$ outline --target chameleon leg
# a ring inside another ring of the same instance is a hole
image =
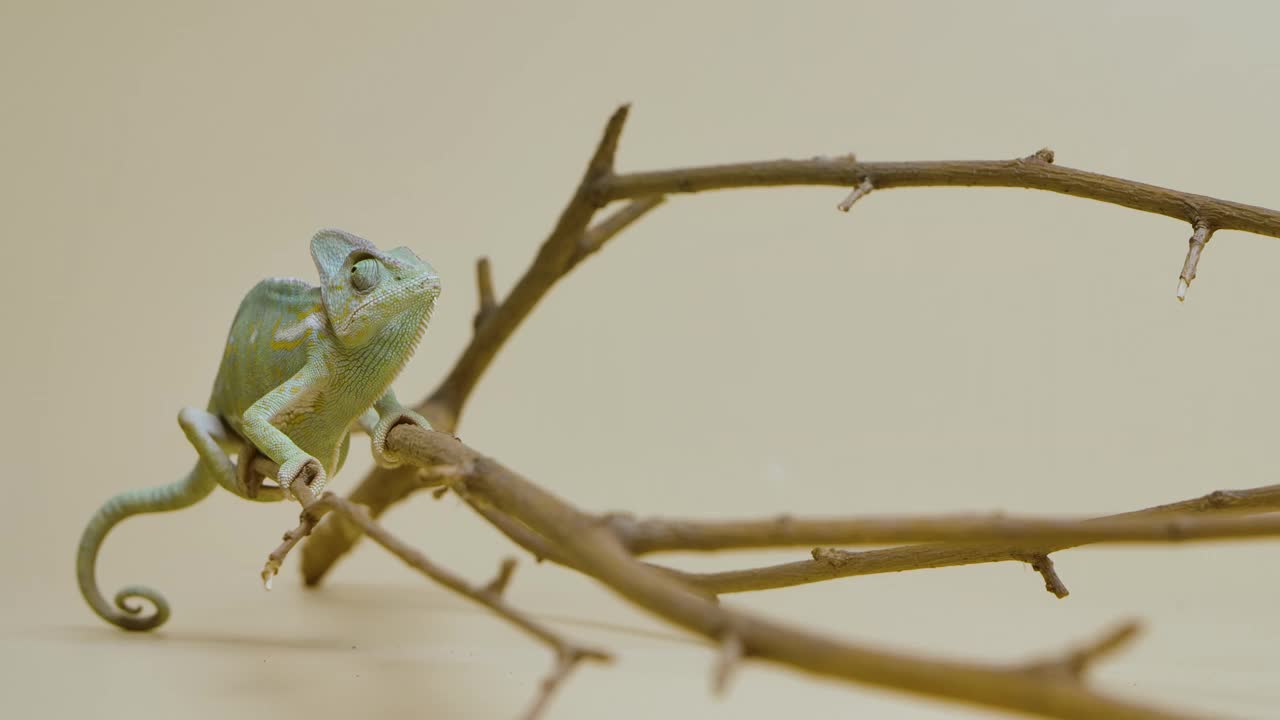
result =
[[[187,507],[206,497],[215,487],[215,480],[198,464],[185,478],[166,486],[128,491],[112,497],[96,512],[84,530],[77,552],[77,579],[82,595],[94,611],[105,620],[124,629],[136,631],[149,630],[163,624],[169,616],[170,610],[167,601],[156,591],[143,586],[129,586],[119,590],[114,599],[114,606],[105,599],[97,585],[95,573],[96,559],[102,543],[109,531],[122,520],[135,514],[170,511]],[[155,612],[149,615],[140,615],[143,608],[132,601],[138,598],[145,599],[155,606]]]
[[[310,362],[289,379],[255,401],[242,415],[242,430],[246,439],[280,466],[277,478],[281,487],[285,489],[300,479],[318,495],[322,492],[327,479],[326,470],[321,461],[304,451],[276,425],[277,421],[287,423],[315,412],[311,404],[321,388],[315,378],[319,372]]]
[[[179,413],[178,421],[188,439],[195,448],[203,467],[217,483],[237,496],[262,502],[275,502],[285,499],[282,488],[261,485],[261,476],[251,470],[251,464],[254,453],[246,448],[247,444],[234,437],[217,415],[188,406]],[[241,445],[240,459],[241,467],[237,468],[223,447]]]

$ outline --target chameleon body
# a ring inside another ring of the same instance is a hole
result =
[[[440,291],[439,279],[432,267],[404,247],[385,253],[364,239],[336,230],[321,230],[311,240],[311,252],[320,276],[319,288],[289,277],[261,281],[245,296],[234,319],[206,411],[184,407],[177,421],[199,456],[197,464],[184,478],[165,486],[128,491],[110,498],[92,517],[82,535],[77,554],[77,578],[82,595],[94,611],[105,620],[127,630],[151,630],[166,621],[171,611],[162,595],[147,587],[124,587],[110,604],[96,586],[95,563],[101,544],[111,528],[130,515],[183,509],[206,497],[219,485],[241,497],[258,501],[279,501],[291,496],[290,485],[303,481],[318,495],[329,477],[337,473],[345,459],[353,424],[370,434],[375,459],[386,467],[399,462],[385,447],[386,434],[397,424],[410,423],[431,429],[425,418],[401,406],[389,387],[421,340]],[[258,452],[280,464],[276,485],[264,484],[251,467]],[[154,612],[143,616],[138,597],[154,604]]]

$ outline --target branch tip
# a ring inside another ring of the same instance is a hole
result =
[[[496,576],[483,588],[483,592],[495,598],[500,597],[505,591],[509,584],[517,565],[517,562],[514,558],[508,557],[503,559],[498,572]]]
[[[726,632],[722,638],[718,658],[713,672],[712,687],[714,693],[723,696],[726,691],[733,673],[744,656],[744,649],[742,641],[739,635],[733,632]]]
[[[1193,233],[1189,241],[1189,245],[1185,261],[1179,279],[1176,296],[1180,303],[1184,301],[1191,282],[1195,279],[1199,260],[1202,253],[1213,233],[1213,229],[1204,220],[1197,220],[1193,225]]]
[[[476,270],[478,297],[478,307],[473,320],[473,329],[478,330],[490,317],[497,306],[493,283],[490,258],[482,256],[477,261]]]
[[[848,212],[857,201],[871,192],[875,188],[870,178],[866,178],[857,186],[837,205],[837,209],[843,212]]]
[[[1057,573],[1052,559],[1045,553],[1034,553],[1032,554],[1020,555],[1016,558],[1029,565],[1035,571],[1041,575],[1044,580],[1046,590],[1060,599],[1067,597],[1070,593],[1065,584]]]

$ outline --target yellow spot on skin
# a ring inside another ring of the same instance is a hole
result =
[[[312,335],[314,328],[308,324],[303,332],[289,333],[294,328],[287,328],[285,337],[281,339],[280,330],[280,321],[278,318],[272,331],[272,339],[270,345],[272,350],[287,351],[292,350],[298,347]],[[299,322],[306,324],[311,314],[299,314]]]

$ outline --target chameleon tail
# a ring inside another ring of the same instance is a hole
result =
[[[208,496],[216,486],[215,480],[198,464],[185,478],[165,486],[128,491],[110,498],[94,515],[83,532],[77,554],[77,578],[82,595],[94,612],[107,621],[124,629],[134,631],[150,630],[164,623],[170,615],[169,603],[156,591],[144,586],[129,586],[119,590],[114,599],[114,607],[105,599],[98,587],[95,575],[96,559],[103,540],[112,528],[122,520],[136,514],[170,511],[185,508]],[[140,597],[155,606],[154,614],[141,615],[143,607],[135,602]]]

